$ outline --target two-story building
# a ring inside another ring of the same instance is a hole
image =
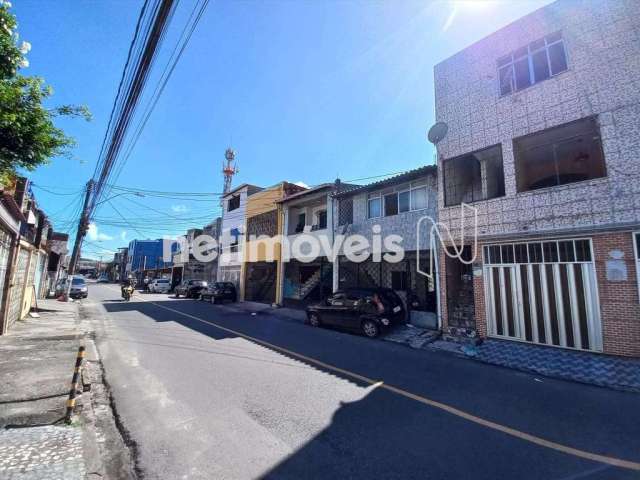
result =
[[[449,331],[620,355],[640,356],[640,317],[638,269],[640,214],[640,4],[634,0],[576,2],[560,0],[523,17],[435,66],[436,118],[448,126],[448,134],[437,144],[439,221],[459,239],[464,227],[466,244],[461,256],[452,248],[440,259],[444,328]],[[473,242],[475,214],[477,218],[477,249]]]
[[[281,284],[278,274],[282,271],[279,267],[281,259],[281,243],[277,235],[283,235],[283,216],[281,206],[278,202],[288,196],[306,189],[289,182],[280,182],[248,197],[246,208],[246,242],[244,250],[244,258],[241,291],[241,299],[273,304],[279,295],[278,289]]]
[[[298,307],[323,298],[331,293],[333,284],[332,262],[328,260],[327,253],[323,247],[315,250],[309,243],[304,241],[303,233],[318,240],[318,246],[322,237],[331,245],[333,241],[333,195],[337,190],[336,183],[325,183],[286,197],[278,203],[282,204],[283,218],[283,234],[286,238],[281,266],[281,287],[277,303],[285,306]]]
[[[410,312],[408,320],[417,325],[437,328],[437,292],[435,270],[435,255],[431,255],[430,229],[437,218],[437,169],[435,165],[429,165],[373,183],[344,190],[334,195],[335,239],[339,234],[345,237],[358,235],[365,239],[370,248],[365,261],[351,261],[344,255],[344,245],[333,260],[334,290],[351,287],[375,287],[392,288],[404,299]],[[396,244],[402,251],[402,256],[385,258],[385,254],[392,253],[390,241],[392,235],[399,236]]]
[[[220,252],[217,270],[217,280],[234,283],[239,292],[241,284],[241,271],[244,258],[243,250],[245,241],[246,211],[247,199],[254,194],[262,190],[262,187],[245,183],[233,189],[222,197],[222,207],[223,211],[219,244]]]

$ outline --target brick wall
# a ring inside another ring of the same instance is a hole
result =
[[[603,354],[640,357],[640,301],[632,231],[622,231],[591,234],[593,246],[603,338]],[[484,292],[484,277],[474,277],[475,325],[479,337],[487,337],[487,322]],[[607,261],[614,259],[610,252],[622,253],[621,259],[626,267],[626,280],[607,280]],[[446,262],[444,256],[439,258],[440,266],[440,279],[443,331],[448,331],[449,326],[446,299]],[[478,251],[482,251],[482,244]]]
[[[640,356],[640,306],[636,267],[634,256],[633,241],[632,233],[628,231],[593,235],[593,239],[600,304],[601,317],[603,328],[603,339],[604,353],[629,356]],[[607,267],[606,262],[612,258],[610,254],[613,250],[622,252],[622,256],[627,272],[627,281],[612,281],[607,279]]]

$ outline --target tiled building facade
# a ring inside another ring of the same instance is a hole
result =
[[[437,145],[439,160],[439,221],[459,233],[462,202],[476,208],[479,246],[472,263],[473,251],[468,251],[469,265],[441,257],[443,297],[451,301],[442,307],[444,326],[487,335],[621,355],[640,356],[640,312],[634,232],[640,231],[640,2],[635,0],[558,1],[513,23],[435,66],[436,120],[448,124],[447,136]],[[455,295],[465,297],[471,308],[464,312],[453,312],[454,297],[449,290],[459,289],[460,281],[469,286]],[[473,178],[465,178],[471,166],[477,170]],[[482,248],[505,244],[504,250]],[[465,226],[472,231],[469,215]]]

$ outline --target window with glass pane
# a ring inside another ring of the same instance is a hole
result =
[[[410,195],[409,191],[404,191],[406,192],[400,192],[398,195],[399,211],[402,212],[406,212],[410,210]]]
[[[417,210],[427,208],[428,204],[427,191],[427,186],[415,188],[411,190],[411,210]]]
[[[398,214],[398,193],[393,193],[384,196],[384,215],[389,216]]]
[[[556,32],[518,49],[512,53],[499,59],[497,64],[500,94],[505,95],[528,87],[563,72],[568,68],[564,43],[560,32]]]
[[[368,204],[368,217],[371,218],[380,217],[381,215],[381,198],[377,197],[379,198],[375,198],[369,199]]]

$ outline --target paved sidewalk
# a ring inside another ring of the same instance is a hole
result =
[[[477,346],[445,341],[433,342],[428,348],[447,351],[482,362],[534,373],[550,377],[590,384],[620,390],[640,392],[640,359],[625,358],[579,351],[534,345],[518,342],[489,339]]]
[[[0,337],[0,430],[0,478],[13,480],[60,479],[68,480],[96,478],[128,478],[126,469],[115,470],[103,460],[110,453],[106,445],[115,443],[111,440],[119,435],[113,426],[112,413],[102,383],[99,357],[86,326],[79,314],[77,302],[59,302],[55,300],[38,300],[38,317],[29,316],[15,324],[8,334]],[[72,425],[63,424],[70,384],[80,343],[86,346],[86,354],[79,386],[82,392],[84,384],[91,389],[78,396]]]
[[[8,480],[28,480],[81,479],[85,478],[86,470],[83,455],[83,434],[81,428],[62,426],[45,426],[41,427],[0,430],[0,478]]]

